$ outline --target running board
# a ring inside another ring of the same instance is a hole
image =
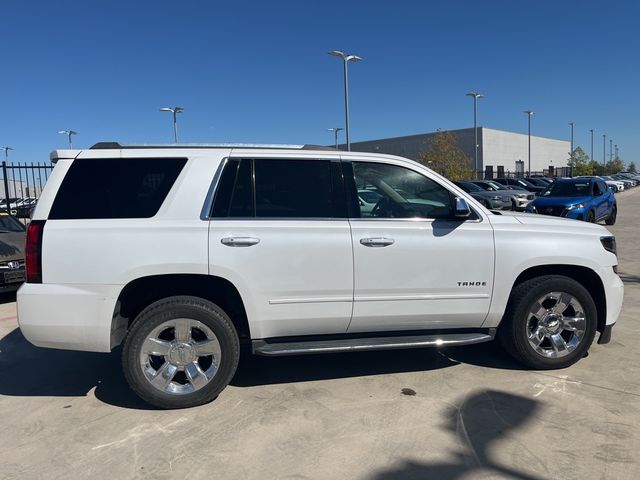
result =
[[[414,348],[454,346],[467,345],[491,341],[495,334],[493,329],[487,333],[459,333],[401,336],[357,338],[322,340],[297,341],[272,343],[264,340],[253,340],[253,354],[267,356],[277,356],[322,353],[353,352],[361,351]]]

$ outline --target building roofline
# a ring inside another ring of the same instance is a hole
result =
[[[467,127],[469,128],[449,129],[441,129],[436,131],[413,134],[382,138],[352,142],[351,145],[383,141],[394,140],[407,139],[426,136],[429,135],[433,135],[439,132],[450,132],[454,133],[464,131],[473,131],[473,127]],[[489,130],[519,135],[528,136],[528,134],[526,133],[512,131],[482,126],[478,126],[478,130]],[[569,140],[555,138],[537,135],[531,135],[532,138],[541,138],[550,140],[563,141],[570,143]]]

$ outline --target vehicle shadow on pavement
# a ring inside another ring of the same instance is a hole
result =
[[[372,480],[423,479],[454,480],[463,478],[490,477],[536,480],[552,476],[558,472],[546,472],[544,477],[533,475],[501,463],[492,457],[492,451],[498,450],[501,443],[512,441],[513,431],[526,425],[541,410],[542,404],[537,400],[495,390],[480,390],[466,396],[447,409],[443,428],[456,437],[458,448],[450,452],[451,461],[440,461],[432,463],[409,460],[399,462],[371,476]],[[529,458],[537,458],[536,454],[524,446],[522,454]]]
[[[35,347],[26,340],[18,327],[0,340],[0,395],[23,397],[35,396],[70,397],[86,396],[93,388],[97,399],[108,404],[125,408],[151,410],[156,409],[138,398],[129,388],[122,373],[119,348],[111,353],[97,353],[59,350]],[[368,376],[398,373],[436,370],[465,363],[500,369],[523,369],[492,343],[439,350],[435,348],[414,349],[276,357],[263,357],[251,355],[249,351],[243,351],[238,369],[230,385],[242,387]]]
[[[59,350],[35,347],[26,340],[18,327],[0,340],[0,395],[25,397],[34,396],[69,397],[86,396],[95,386],[95,395],[100,401],[116,406],[127,408],[151,410],[156,409],[141,400],[129,389],[121,370],[119,349],[111,353],[96,353]]]
[[[254,356],[247,351],[243,352],[236,374],[232,380],[231,385],[242,387],[357,377],[406,372],[429,371],[458,365],[457,361],[451,360],[432,347],[422,349],[388,350],[362,352],[322,354],[274,357]]]

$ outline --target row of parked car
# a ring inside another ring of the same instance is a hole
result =
[[[0,200],[0,211],[6,213],[10,213],[12,216],[20,218],[29,218],[33,209],[34,209],[37,202],[37,198],[33,197],[18,198],[10,197],[8,202],[4,199]]]
[[[617,215],[617,203],[613,194],[640,185],[640,176],[630,172],[623,172],[609,176],[587,176],[572,178],[527,177],[523,178],[503,178],[461,181],[454,183],[492,210],[515,210],[563,217],[592,222],[604,221],[611,226],[615,223]]]

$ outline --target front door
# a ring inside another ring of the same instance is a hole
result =
[[[494,257],[493,232],[490,223],[477,212],[468,220],[452,219],[452,206],[454,195],[427,172],[400,162],[396,166],[364,159],[352,163],[352,169],[346,164],[347,177],[353,178],[358,209],[350,220],[353,240],[355,279],[353,316],[348,332],[407,330],[431,328],[480,327],[488,313],[493,285]],[[377,199],[373,206],[364,197]]]
[[[212,211],[209,230],[209,273],[227,279],[237,287],[244,302],[253,338],[321,334],[345,333],[351,316],[353,285],[353,267],[350,229],[346,214],[339,158],[281,158],[228,158],[220,179]]]

